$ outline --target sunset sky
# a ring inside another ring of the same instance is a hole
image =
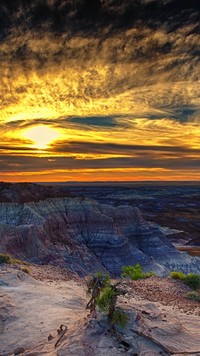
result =
[[[0,0],[0,103],[1,107],[0,122],[0,181],[33,181],[37,182],[70,181],[114,181],[155,180],[200,180],[200,11],[198,1],[164,0],[160,1],[146,0],[133,1],[129,0],[60,0],[12,1]]]

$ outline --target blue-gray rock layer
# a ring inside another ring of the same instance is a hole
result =
[[[102,205],[90,199],[73,197],[64,197],[62,198],[51,198],[43,200],[17,203],[5,202],[0,203],[0,251],[8,253],[17,258],[24,259],[37,263],[50,263],[64,266],[83,275],[99,270],[107,270],[114,275],[120,275],[122,266],[127,265],[133,265],[138,262],[142,265],[145,271],[153,270],[160,275],[165,275],[171,270],[180,270],[187,273],[189,272],[200,273],[200,258],[191,258],[188,254],[179,252],[168,240],[156,226],[144,220],[139,209],[128,206],[113,207],[109,205]]]

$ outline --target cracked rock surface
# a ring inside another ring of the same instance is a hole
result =
[[[97,319],[91,319],[85,309],[88,298],[85,292],[85,280],[77,277],[69,280],[69,274],[64,281],[63,275],[67,270],[51,270],[50,280],[47,279],[48,266],[43,266],[37,270],[34,266],[29,266],[30,274],[24,273],[19,266],[4,266],[0,270],[1,289],[0,298],[0,356],[13,355],[15,350],[23,350],[23,355],[36,356],[42,355],[57,356],[67,356],[74,355],[78,356],[119,355],[137,355],[142,356],[175,355],[200,354],[200,334],[199,303],[188,301],[184,298],[185,291],[174,280],[153,278],[144,281],[142,289],[142,281],[130,282],[126,284],[127,294],[119,299],[119,305],[128,314],[128,324],[122,329],[116,328],[126,345],[110,333],[105,316],[99,315]],[[55,349],[59,336],[57,332],[61,325],[65,325],[67,330]],[[168,303],[170,297],[164,294],[168,288],[172,289],[176,296],[173,304]],[[155,301],[152,301],[152,290],[155,290]],[[30,275],[34,271],[34,278]],[[182,299],[182,304],[178,305]]]

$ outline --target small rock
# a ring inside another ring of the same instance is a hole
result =
[[[26,350],[22,347],[19,347],[14,350],[14,355],[18,355],[24,353],[25,351]]]
[[[51,341],[53,338],[54,340],[54,338],[51,333],[48,335],[48,341]]]
[[[133,336],[125,336],[124,339],[124,341],[129,342],[135,339],[134,338]]]

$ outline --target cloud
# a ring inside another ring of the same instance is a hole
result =
[[[4,118],[20,117],[26,107],[26,119],[43,117],[50,118],[69,116],[88,116],[105,114],[110,115],[122,113],[143,113],[154,112],[161,107],[166,109],[176,105],[182,106],[195,105],[199,102],[199,89],[200,69],[198,52],[200,40],[198,33],[193,33],[196,24],[194,18],[194,24],[186,24],[172,32],[168,32],[168,25],[161,25],[155,30],[144,21],[139,25],[134,22],[128,27],[122,27],[118,24],[120,31],[109,30],[110,27],[105,27],[105,31],[100,30],[95,33],[90,30],[84,31],[80,28],[78,33],[73,28],[73,20],[70,24],[70,30],[63,28],[59,36],[55,34],[51,27],[45,27],[41,32],[37,27],[20,28],[11,30],[5,41],[1,43],[2,79],[2,106]],[[68,2],[61,2],[56,11],[51,5],[53,13],[60,12]],[[105,3],[107,13],[120,11],[115,8]],[[35,11],[35,6],[29,8],[29,14]],[[157,12],[156,19],[160,18]],[[51,15],[49,19],[49,25],[51,22]],[[68,11],[65,16],[70,16]],[[128,1],[125,8],[129,6]]]
[[[73,2],[69,0],[36,1],[20,0],[8,5],[5,0],[0,3],[1,32],[0,37],[0,103],[1,113],[0,122],[2,159],[4,163],[2,170],[19,168],[25,172],[48,170],[77,169],[149,169],[165,169],[172,170],[171,174],[177,177],[179,168],[192,172],[198,165],[198,158],[200,146],[200,63],[199,59],[200,51],[199,17],[197,1],[129,1],[117,2],[113,0],[80,0]],[[61,136],[44,150],[37,150],[25,135],[27,128],[43,125],[59,130]],[[59,173],[62,178],[64,173]]]
[[[59,170],[67,173],[74,170],[77,172],[83,172],[89,170],[105,170],[107,169],[115,172],[116,169],[124,169],[128,171],[140,169],[145,170],[151,169],[160,170],[165,169],[170,171],[173,178],[173,169],[177,175],[177,170],[184,170],[182,171],[193,170],[199,170],[200,164],[199,159],[173,158],[163,160],[153,156],[124,157],[96,159],[76,159],[73,157],[57,157],[56,159],[53,157],[45,158],[17,156],[4,156],[0,156],[1,165],[0,170],[2,172],[16,172],[16,178],[20,172],[28,172],[32,173],[45,171],[52,172]]]
[[[73,123],[81,125],[93,126],[108,127],[112,127],[117,126],[117,120],[116,122],[117,117],[113,116],[91,116],[87,117],[71,117],[67,119],[67,122]]]
[[[99,154],[97,153],[106,154],[116,154],[125,155],[129,154],[129,155],[133,154],[138,151],[142,153],[146,152],[158,152],[162,153],[163,152],[168,153],[173,152],[177,154],[189,154],[193,153],[195,155],[200,155],[200,149],[193,149],[188,147],[174,146],[164,146],[148,145],[120,144],[105,142],[107,143],[103,143],[97,142],[99,143],[89,142],[81,142],[77,141],[77,142],[70,141],[69,143],[61,142],[60,144],[56,142],[53,146],[53,150],[56,152],[84,153],[88,153]]]

